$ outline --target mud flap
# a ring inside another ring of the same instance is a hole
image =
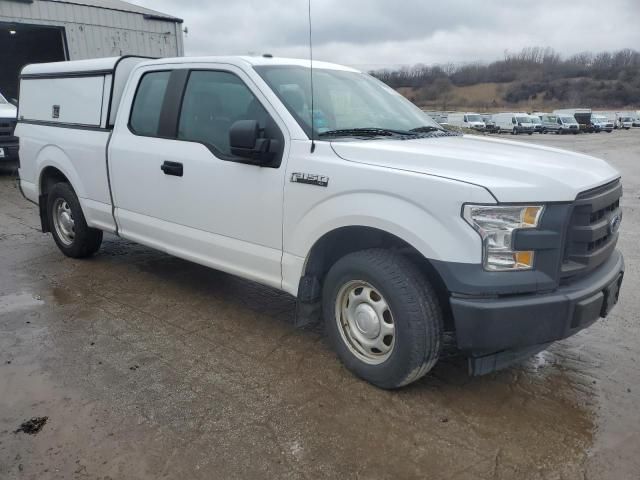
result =
[[[45,233],[50,232],[50,228],[48,220],[47,209],[47,204],[48,196],[45,194],[40,195],[38,201],[42,232]]]
[[[300,281],[298,292],[298,298],[296,304],[296,313],[294,321],[294,326],[298,328],[302,328],[320,323],[321,319],[322,308],[321,301],[321,285],[319,279],[314,275],[304,275]]]
[[[296,312],[294,322],[294,326],[297,328],[305,328],[320,323],[322,315],[322,311],[321,302],[319,301],[311,303],[298,300],[296,303]]]

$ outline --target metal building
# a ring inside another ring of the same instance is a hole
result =
[[[182,20],[168,15],[119,0],[0,0],[0,91],[8,98],[17,98],[18,78],[21,67],[29,63],[117,56],[131,54],[154,57],[183,56]]]

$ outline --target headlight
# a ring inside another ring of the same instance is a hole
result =
[[[466,204],[463,210],[463,217],[481,236],[483,243],[483,266],[486,271],[507,271],[532,269],[534,264],[534,251],[514,251],[513,246],[513,234],[516,229],[537,228],[544,206],[490,206]]]

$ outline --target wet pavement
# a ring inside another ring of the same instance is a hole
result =
[[[520,366],[480,378],[468,378],[464,362],[454,358],[441,361],[427,377],[402,391],[381,391],[353,377],[340,364],[318,331],[293,328],[294,300],[286,295],[107,235],[98,256],[82,261],[65,258],[48,235],[39,232],[36,206],[23,199],[9,176],[0,176],[0,479],[256,478],[605,479],[640,479],[640,329],[638,324],[640,271],[640,130],[572,137],[541,135],[519,139],[582,151],[606,158],[621,170],[625,180],[624,217],[619,246],[625,254],[627,267],[620,303],[609,317],[574,337],[558,343]],[[37,434],[13,433],[33,417],[49,417]]]

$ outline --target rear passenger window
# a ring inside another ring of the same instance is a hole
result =
[[[178,139],[202,143],[212,148],[223,156],[231,156],[229,141],[229,130],[233,123],[239,120],[256,120],[268,137],[275,125],[262,105],[240,78],[228,72],[212,71],[193,71],[190,75],[184,96],[178,129]]]
[[[159,124],[160,115],[167,86],[171,71],[163,71],[161,72],[152,72],[144,74],[141,80],[136,93],[130,119],[130,126],[132,131],[137,135],[150,136],[157,136]]]

